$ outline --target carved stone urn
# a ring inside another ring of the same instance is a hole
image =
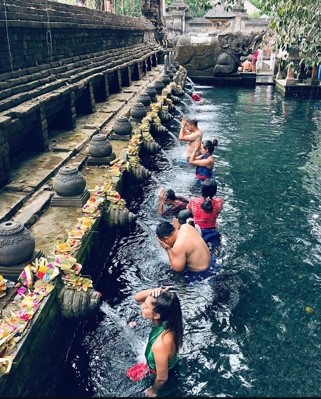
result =
[[[163,82],[164,86],[165,86],[171,82],[171,80],[168,74],[163,74],[161,77],[161,81]]]
[[[96,158],[103,157],[109,157],[112,153],[112,147],[109,141],[105,135],[103,134],[95,134],[92,138],[89,144],[88,151],[89,149],[89,154],[93,157],[98,157]]]
[[[11,266],[21,264],[21,263],[30,261],[33,255],[35,247],[35,240],[27,228],[26,228],[20,223],[16,221],[8,221],[0,224],[0,266]]]
[[[79,172],[77,167],[69,166],[65,166],[60,168],[58,172],[53,181],[53,188],[58,195],[64,197],[80,196],[83,193],[86,186],[86,181],[82,174]]]
[[[164,83],[160,80],[156,80],[154,83],[154,87],[158,95],[161,95],[162,91],[165,87]]]
[[[115,123],[112,128],[115,134],[120,135],[130,135],[132,131],[132,126],[128,118],[126,117],[119,117],[115,122]]]
[[[147,114],[147,111],[143,103],[139,102],[138,102],[134,104],[130,111],[130,114],[134,121],[140,122]]]
[[[174,73],[170,70],[168,70],[167,72],[167,76],[171,79],[169,80],[172,81],[174,76]]]
[[[156,98],[157,92],[154,86],[148,86],[145,90],[146,92],[149,96],[152,102],[157,102],[157,96]]]
[[[144,91],[137,97],[137,101],[139,104],[139,102],[143,104],[147,110],[150,110],[151,99],[147,92],[145,91]]]

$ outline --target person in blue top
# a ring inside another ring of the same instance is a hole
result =
[[[204,181],[213,177],[214,158],[212,154],[213,154],[215,147],[217,147],[218,143],[217,139],[212,140],[206,140],[202,141],[198,140],[195,142],[195,146],[189,159],[189,163],[196,166],[195,176],[197,180]],[[201,155],[196,155],[199,151]]]
[[[163,388],[169,377],[169,372],[174,369],[178,361],[178,353],[179,349],[182,345],[183,335],[183,320],[180,302],[178,297],[174,292],[170,292],[168,287],[158,287],[160,288],[147,289],[140,291],[135,294],[134,298],[141,306],[142,316],[146,319],[153,321],[153,326],[150,333],[145,353],[146,360],[151,372],[156,375],[153,385],[144,391],[145,395],[149,397],[156,397],[159,391]]]

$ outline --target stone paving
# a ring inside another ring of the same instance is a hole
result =
[[[70,207],[53,207],[49,205],[54,193],[52,186],[52,180],[62,166],[77,166],[86,180],[86,188],[90,189],[103,182],[108,175],[108,166],[90,166],[86,165],[88,154],[88,144],[93,135],[103,130],[104,134],[111,133],[113,124],[119,116],[129,116],[129,112],[137,97],[145,87],[161,77],[164,71],[164,65],[159,65],[148,72],[144,78],[128,87],[124,88],[121,93],[111,95],[106,102],[96,104],[96,111],[90,115],[78,118],[74,129],[57,134],[50,140],[49,151],[23,161],[13,170],[11,182],[0,191],[0,222],[11,220],[16,220],[28,227],[36,242],[36,251],[41,251],[46,255],[52,253],[55,244],[58,239],[63,241],[67,236],[66,231],[71,228],[82,215],[82,208]],[[117,158],[122,149],[128,145],[127,141],[110,139],[113,151]]]

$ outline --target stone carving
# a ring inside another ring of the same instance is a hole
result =
[[[211,77],[217,75],[226,75],[236,73],[241,63],[241,58],[253,53],[261,44],[265,31],[258,32],[253,32],[247,35],[240,32],[229,32],[213,36],[200,37],[196,36],[181,36],[177,41],[175,47],[174,60],[186,69],[189,76],[200,76]]]
[[[0,265],[5,266],[10,266],[19,264],[30,260],[34,252],[35,246],[35,240],[27,228],[26,228],[18,222],[14,221],[8,221],[0,224]]]

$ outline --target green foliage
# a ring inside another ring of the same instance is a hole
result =
[[[258,0],[251,2],[261,10],[263,14],[267,14],[270,20],[269,27],[270,33],[273,37],[276,49],[287,51],[294,48],[298,48],[301,59],[307,66],[313,66],[321,64],[321,0]],[[225,0],[229,5],[233,5],[236,0]],[[220,0],[216,0],[216,4],[220,4]]]
[[[260,18],[261,14],[261,11],[257,10],[258,11],[253,11],[253,12],[249,14],[249,18],[251,19],[255,19]]]

